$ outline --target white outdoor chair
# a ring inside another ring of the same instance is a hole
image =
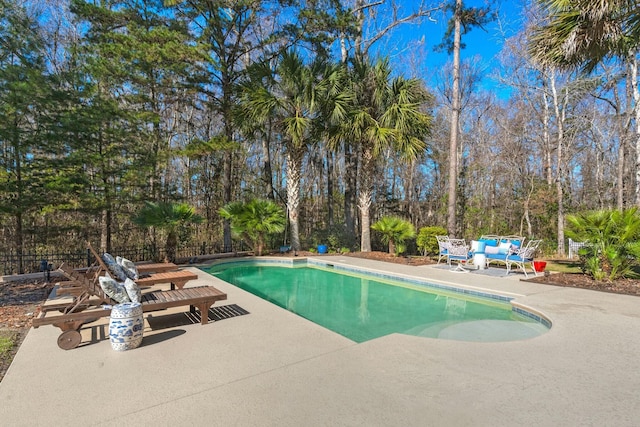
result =
[[[464,239],[449,239],[447,246],[447,252],[446,256],[448,265],[451,266],[451,261],[457,261],[458,263],[455,269],[457,271],[468,271],[463,268],[463,266],[472,256],[469,245],[467,245]]]
[[[439,248],[439,258],[437,264],[439,264],[441,260],[447,256],[447,247],[449,240],[449,236],[436,236]]]
[[[506,257],[505,261],[507,269],[507,276],[511,270],[511,264],[522,270],[526,278],[528,277],[525,266],[529,264],[535,276],[538,276],[533,264],[535,254],[542,240],[529,240],[526,245],[516,250],[510,255]]]

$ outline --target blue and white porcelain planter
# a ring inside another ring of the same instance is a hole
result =
[[[112,348],[117,351],[123,351],[137,348],[142,343],[144,324],[142,307],[140,303],[123,303],[113,306],[110,317],[109,332],[110,340]]]

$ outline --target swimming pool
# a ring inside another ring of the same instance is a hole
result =
[[[357,342],[362,342],[393,333],[397,333],[434,338],[485,342],[508,341],[531,338],[546,332],[549,328],[539,319],[514,311],[506,298],[489,299],[448,290],[444,287],[434,288],[420,284],[363,274],[353,271],[335,271],[332,265],[317,265],[305,263],[292,264],[256,262],[228,262],[212,266],[203,270],[227,282]]]

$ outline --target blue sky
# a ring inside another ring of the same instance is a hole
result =
[[[490,77],[491,72],[500,66],[497,57],[501,50],[504,40],[517,34],[522,28],[523,20],[521,12],[522,0],[494,0],[492,9],[497,12],[498,18],[486,25],[485,29],[475,28],[462,37],[466,47],[461,53],[461,60],[467,60],[477,56],[482,66],[485,70],[485,76],[481,86],[486,89],[495,89],[496,83]],[[446,28],[449,16],[439,13],[419,25],[405,25],[397,29],[385,40],[381,40],[376,48],[390,56],[393,62],[408,65],[409,57],[416,56],[421,68],[426,71],[433,73],[452,60],[452,57],[445,52],[435,52],[433,47],[440,43]],[[467,0],[463,2],[466,7],[480,7],[485,5],[485,0]],[[413,0],[402,0],[407,11],[411,10],[417,2]],[[429,75],[422,77],[429,81]]]

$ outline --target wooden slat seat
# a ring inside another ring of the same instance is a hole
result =
[[[147,263],[145,264],[136,264],[136,268],[139,274],[155,273],[159,273],[178,270],[178,265],[171,263]]]
[[[183,271],[176,271],[157,273],[151,275],[151,276],[138,279],[135,282],[141,287],[149,287],[158,284],[167,283],[171,283],[171,289],[176,289],[174,288],[182,289],[187,282],[198,278],[197,274],[187,271],[181,270]]]

